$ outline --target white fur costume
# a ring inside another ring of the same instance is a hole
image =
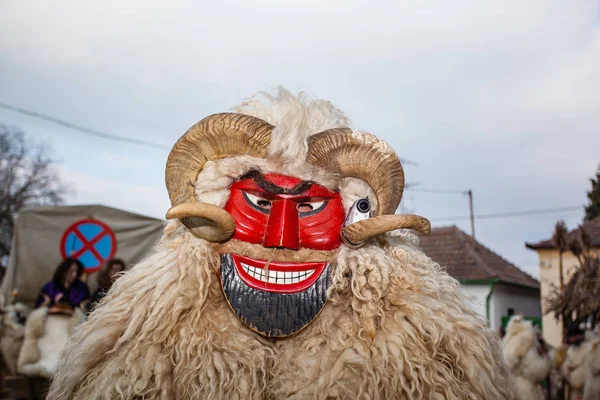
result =
[[[31,311],[27,306],[21,303],[16,303],[3,307],[3,313],[0,326],[0,349],[5,363],[10,374],[15,375],[17,371],[17,363],[19,354],[24,340],[25,332],[25,326],[21,323],[20,319],[26,319]]]
[[[536,333],[530,321],[525,320],[520,316],[513,316],[507,327],[506,335],[503,340],[504,348],[504,355],[508,363],[509,367],[515,378],[517,386],[518,400],[544,400],[544,395],[540,386],[541,382],[550,374],[551,360],[548,354],[539,354],[538,351],[540,344],[536,336]]]
[[[583,390],[583,400],[600,400],[600,338],[595,338],[590,341],[589,348],[590,351],[588,357],[587,364],[587,368],[584,387]]]
[[[59,358],[60,353],[65,345],[74,328],[84,320],[84,314],[80,309],[76,308],[72,316],[61,314],[48,314],[48,307],[42,307],[37,309],[30,314],[26,324],[24,342],[21,349],[18,360],[18,372],[25,375],[35,377],[41,377],[49,379],[54,376]]]
[[[192,398],[223,399],[513,399],[513,383],[502,355],[499,339],[469,307],[456,281],[418,249],[416,236],[407,232],[382,235],[356,250],[342,246],[336,256],[328,302],[318,317],[302,331],[288,338],[272,340],[258,335],[242,324],[225,301],[216,273],[219,253],[233,242],[217,245],[195,237],[177,219],[166,226],[162,240],[152,255],[129,271],[114,284],[103,303],[75,333],[67,346],[47,399],[185,399]],[[266,160],[243,156],[208,162],[196,180],[196,199],[222,207],[227,200],[231,182],[252,167],[313,180],[323,185],[340,190],[345,207],[373,192],[366,183],[355,179],[340,179],[307,165],[302,156],[306,150],[305,137],[326,128],[347,125],[347,119],[327,101],[310,102],[281,89],[268,106],[253,99],[235,110],[260,117],[276,126]],[[243,250],[249,253],[266,251],[262,246],[246,244]]]
[[[584,341],[577,345],[569,345],[567,349],[565,360],[561,368],[561,372],[566,379],[570,387],[572,397],[576,398],[583,396],[584,387],[588,378],[593,376],[592,369],[595,364],[595,360],[598,337],[597,332],[590,331],[586,331]],[[591,396],[592,389],[588,389],[588,397]]]

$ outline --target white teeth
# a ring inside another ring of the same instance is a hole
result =
[[[251,276],[261,281],[270,283],[281,284],[291,284],[301,282],[309,278],[313,274],[315,270],[297,271],[292,272],[282,271],[277,271],[269,270],[267,275],[265,270],[261,268],[258,268],[242,263],[241,264],[244,270]]]

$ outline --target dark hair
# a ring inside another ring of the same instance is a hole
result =
[[[584,334],[584,330],[581,329],[580,324],[579,322],[570,322],[567,326],[566,333],[567,337],[582,335]]]
[[[252,169],[246,173],[239,178],[239,180],[247,179],[251,179],[255,181],[258,186],[268,193],[273,194],[278,194],[297,195],[302,193],[308,190],[314,183],[314,181],[302,181],[292,188],[288,189],[279,186],[273,183],[268,181],[260,171]]]
[[[97,277],[98,289],[104,291],[108,291],[112,285],[112,281],[109,274],[111,267],[117,264],[123,266],[122,270],[126,270],[126,266],[123,260],[116,258],[114,258],[107,261],[103,268],[99,272]]]
[[[63,284],[65,276],[69,269],[72,264],[77,264],[77,279],[80,278],[84,270],[84,266],[79,260],[74,258],[68,257],[59,264],[56,269],[53,277],[53,281],[61,285]]]

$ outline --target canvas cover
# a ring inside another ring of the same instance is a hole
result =
[[[62,260],[61,247],[66,248],[67,255],[74,255],[85,246],[95,246],[94,252],[86,251],[77,257],[82,261],[86,261],[87,265],[92,265],[93,261],[113,251],[113,242],[110,234],[97,233],[97,240],[94,245],[94,228],[103,226],[113,233],[116,244],[113,257],[122,258],[129,269],[146,256],[162,235],[165,221],[100,205],[78,205],[76,206],[56,206],[25,209],[20,212],[16,220],[10,257],[0,288],[0,294],[7,300],[13,288],[18,290],[17,300],[29,304],[33,304],[43,285],[52,279],[55,269]],[[97,272],[89,270],[83,277],[92,292],[97,288],[96,280]],[[77,237],[73,231],[74,227],[78,227]],[[61,241],[64,235],[66,240]]]

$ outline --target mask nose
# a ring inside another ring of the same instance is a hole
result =
[[[263,243],[263,247],[276,248],[285,248],[295,250],[299,250],[300,246],[299,239],[299,226],[297,204],[293,201],[284,199],[282,200],[272,201],[272,205],[270,211]]]

